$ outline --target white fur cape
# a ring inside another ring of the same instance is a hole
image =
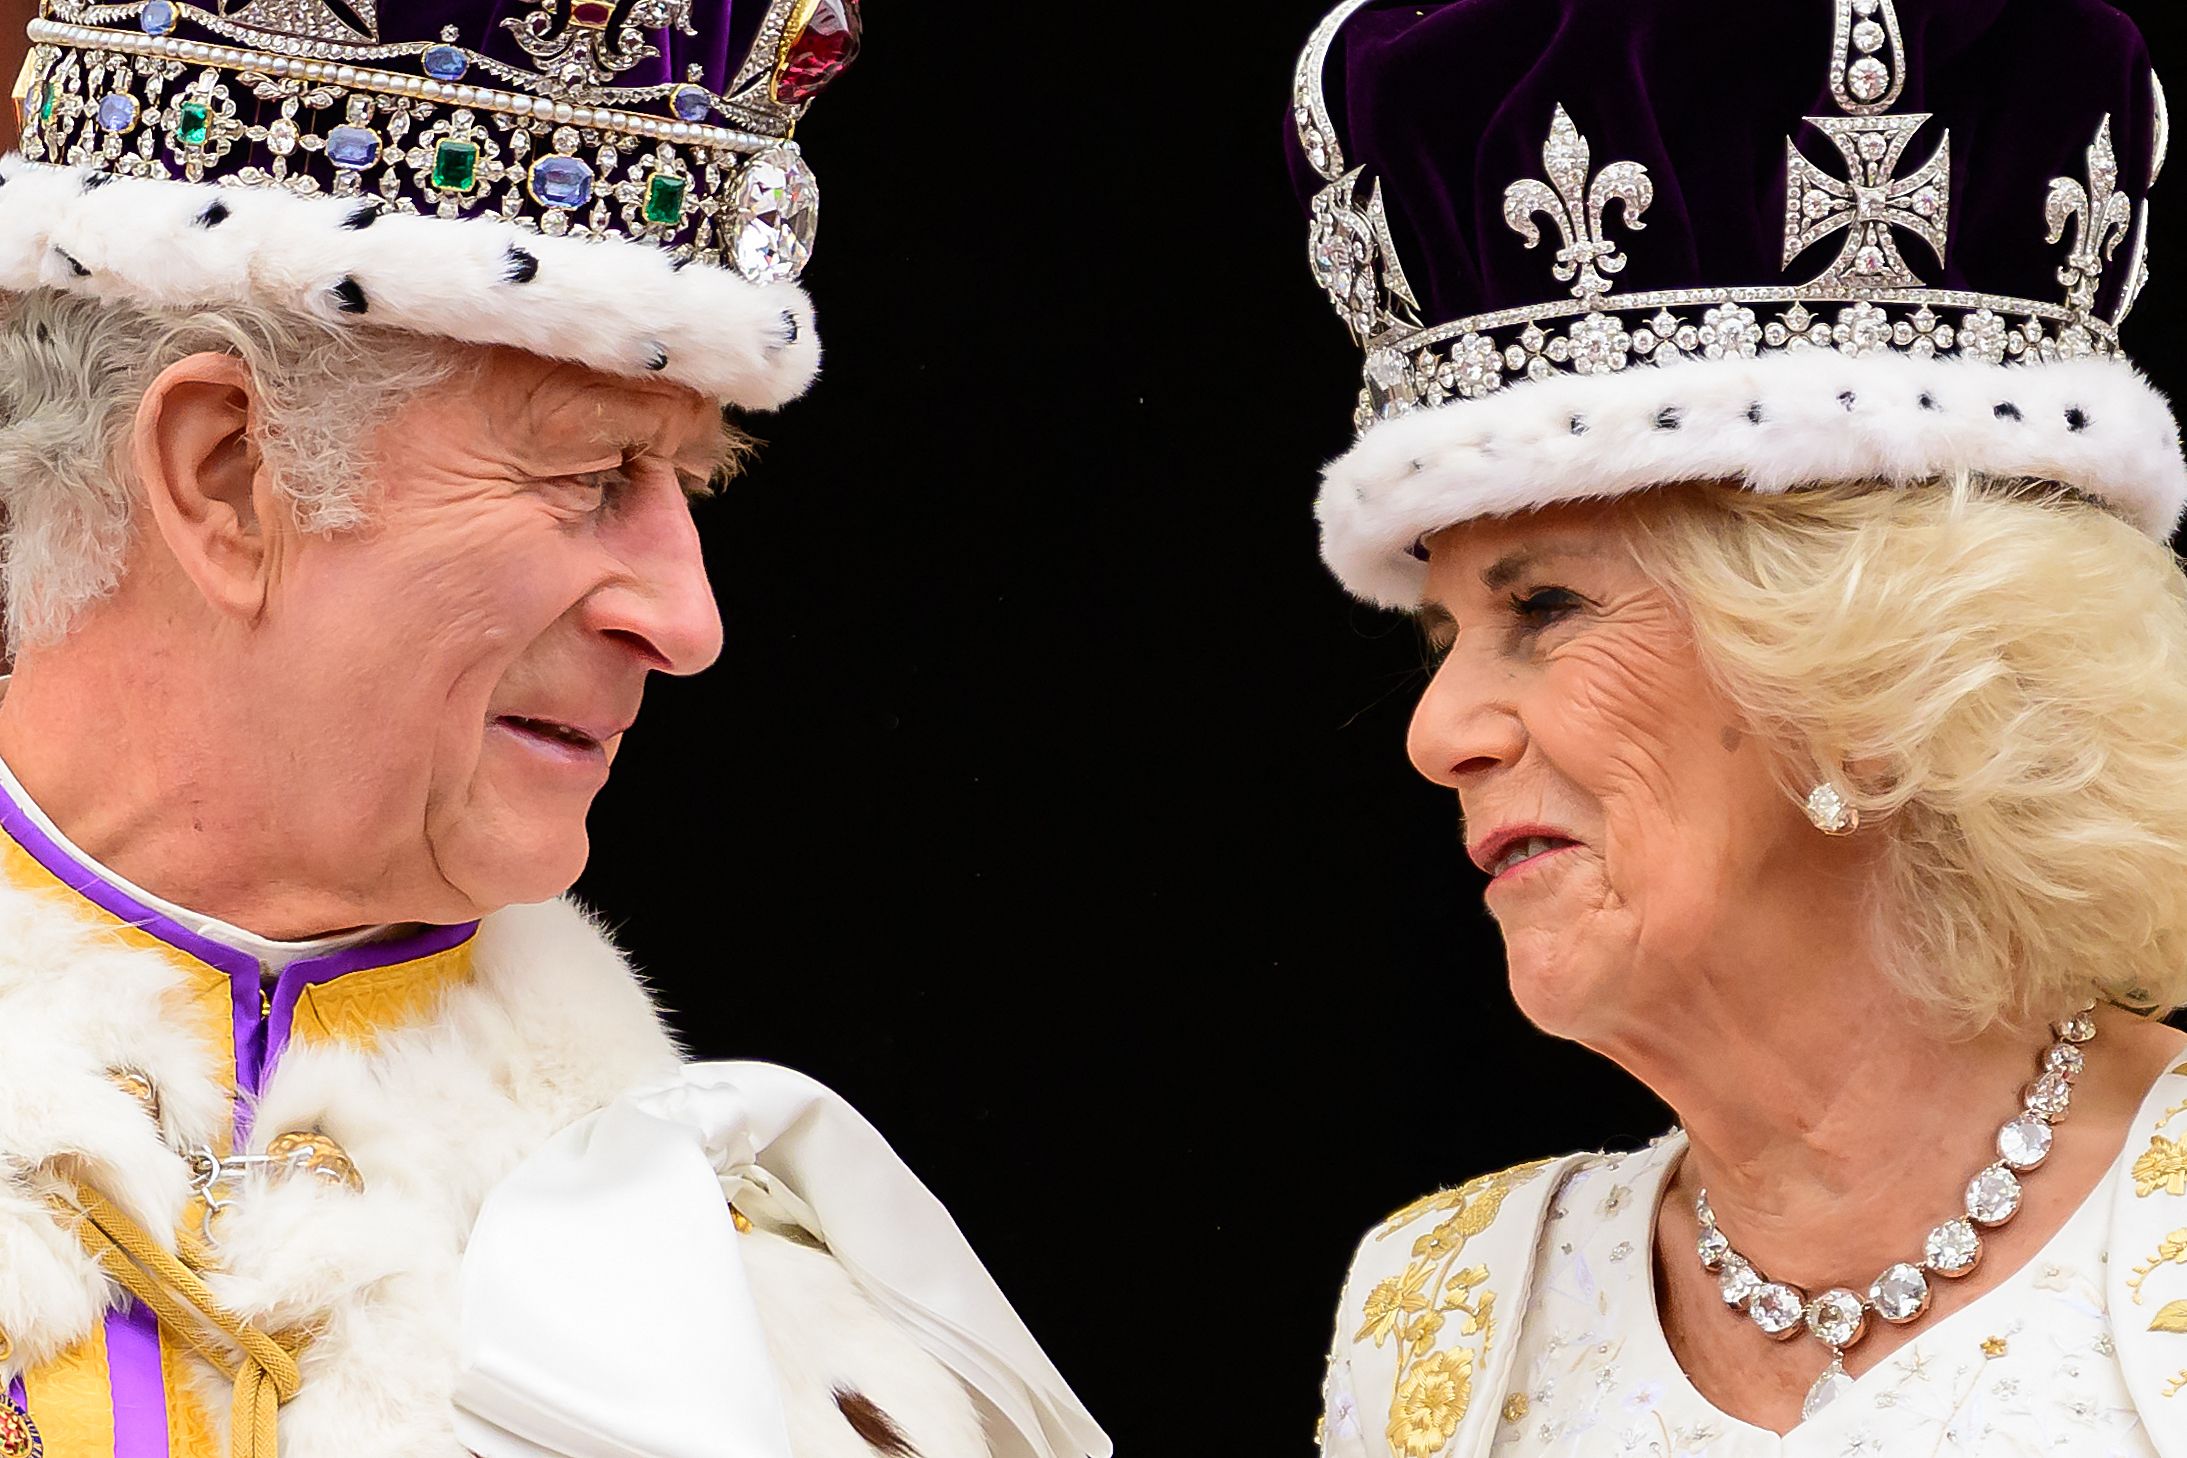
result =
[[[459,1256],[486,1190],[558,1129],[676,1064],[679,1055],[643,988],[599,929],[567,901],[510,909],[486,919],[477,936],[473,973],[424,1024],[383,1036],[375,1053],[337,1044],[291,1044],[257,1104],[252,1149],[284,1131],[320,1129],[342,1144],[365,1179],[362,1194],[311,1178],[248,1182],[220,1221],[219,1298],[268,1330],[309,1323],[322,1332],[303,1357],[304,1387],[280,1416],[286,1458],[461,1458],[452,1423]],[[177,1146],[218,1142],[231,1117],[215,1058],[176,1016],[183,979],[163,955],[122,945],[69,896],[0,884],[0,1328],[13,1342],[0,1385],[74,1345],[121,1298],[44,1205],[52,1178],[33,1173],[61,1154],[78,1156],[92,1181],[148,1231],[178,1224],[190,1190]],[[837,1394],[859,1392],[885,1413],[921,1458],[984,1458],[989,1450],[963,1386],[876,1309],[830,1256],[764,1233],[751,1234],[742,1251],[779,1376],[796,1458],[874,1458],[875,1448],[850,1425]],[[158,1086],[162,1128],[108,1078],[110,1068],[137,1069]],[[193,1381],[224,1439],[227,1384],[200,1362]],[[601,1342],[646,1342],[648,1333],[601,1331]]]

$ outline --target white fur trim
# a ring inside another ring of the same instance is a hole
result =
[[[452,1420],[461,1255],[485,1192],[557,1130],[674,1067],[679,1056],[643,988],[596,924],[574,905],[560,901],[498,912],[479,929],[471,979],[449,990],[430,1019],[384,1036],[372,1052],[341,1043],[291,1044],[256,1107],[252,1149],[287,1130],[321,1129],[343,1145],[365,1180],[362,1193],[308,1179],[244,1181],[217,1226],[224,1270],[208,1279],[225,1304],[269,1329],[309,1326],[319,1334],[303,1357],[304,1386],[279,1416],[286,1458],[463,1458]],[[230,1118],[217,1053],[193,1036],[178,1007],[190,984],[164,955],[123,945],[72,896],[0,884],[0,1329],[14,1342],[0,1384],[69,1348],[122,1299],[42,1202],[51,1181],[24,1177],[63,1153],[83,1159],[97,1184],[149,1230],[166,1231],[180,1219],[190,1191],[176,1144],[217,1143]],[[837,1386],[863,1391],[891,1415],[926,1458],[987,1458],[970,1393],[864,1297],[833,1257],[763,1236],[745,1253],[762,1322],[777,1357],[796,1458],[874,1458],[834,1405]],[[206,1362],[188,1357],[200,1401],[225,1444],[229,1386]],[[161,1092],[161,1128],[107,1078],[113,1066],[142,1070]],[[601,1340],[644,1342],[645,1332],[602,1332]]]
[[[1816,349],[1747,359],[1696,361],[1523,383],[1478,400],[1422,409],[1376,425],[1326,470],[1318,507],[1325,560],[1350,592],[1389,607],[1415,608],[1424,589],[1425,567],[1409,550],[1424,536],[1459,522],[1686,481],[1738,479],[1757,491],[1774,492],[1837,481],[1921,482],[1959,471],[2054,480],[2098,498],[2156,538],[2169,537],[2187,504],[2187,472],[2176,422],[2164,397],[2124,361],[2092,358],[2029,366],[1877,354],[1856,358]]]
[[[726,269],[696,264],[678,271],[665,251],[639,242],[552,237],[500,221],[382,212],[363,228],[347,226],[370,201],[296,195],[279,189],[134,178],[30,162],[13,153],[0,161],[0,290],[19,292],[42,286],[167,308],[259,302],[294,309],[340,324],[368,323],[480,345],[504,345],[622,375],[666,379],[743,408],[772,409],[799,395],[818,372],[819,350],[810,301],[795,284],[755,285]],[[365,304],[362,313],[343,309],[339,288]]]

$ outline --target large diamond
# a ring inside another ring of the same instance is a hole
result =
[[[2070,1081],[2062,1073],[2051,1071],[2042,1074],[2027,1090],[2024,1100],[2025,1107],[2054,1122],[2063,1117],[2069,1109],[2072,1091]]]
[[[1806,1318],[1810,1330],[1818,1339],[1835,1348],[1847,1347],[1861,1335],[1865,1320],[1861,1298],[1850,1289],[1834,1288],[1818,1295],[1808,1306]]]
[[[1941,1224],[1930,1232],[1925,1243],[1925,1261],[1929,1270],[1948,1277],[1961,1276],[1972,1270],[1979,1259],[1981,1251],[1980,1237],[1968,1219],[1958,1218]]]
[[[2059,1042],[2047,1049],[2044,1058],[2044,1069],[2061,1073],[2070,1079],[2078,1076],[2085,1069],[2085,1055],[2078,1045],[2068,1042]]]
[[[1928,1280],[1920,1267],[1907,1263],[1898,1263],[1888,1268],[1870,1287],[1869,1299],[1883,1319],[1895,1323],[1902,1323],[1918,1317],[1927,1307],[1930,1297]]]
[[[739,273],[756,284],[795,280],[809,261],[817,225],[818,185],[811,171],[796,149],[777,147],[754,156],[736,186],[733,258]]]
[[[787,42],[772,81],[772,95],[779,104],[790,105],[807,101],[827,86],[855,60],[860,47],[862,24],[857,0],[817,0],[803,26]]]
[[[1762,1287],[1763,1283],[1746,1261],[1734,1254],[1724,1258],[1719,1275],[1720,1294],[1726,1305],[1736,1307],[1743,1306],[1749,1297]]]
[[[1798,1290],[1779,1282],[1769,1282],[1759,1286],[1752,1295],[1748,1308],[1751,1319],[1764,1333],[1780,1338],[1793,1334],[1805,1316],[1805,1303]]]
[[[1985,1168],[1970,1181],[1965,1191],[1965,1205],[1970,1217],[1982,1225],[1996,1225],[2010,1218],[2019,1208],[2022,1192],[2018,1178],[2004,1163],[1998,1163]]]
[[[1697,1240],[1697,1251],[1704,1266],[1711,1270],[1716,1270],[1730,1253],[1731,1249],[1728,1239],[1712,1225],[1702,1229]]]
[[[2085,1010],[2054,1026],[2054,1030],[2061,1039],[2074,1043],[2083,1043],[2091,1040],[2095,1035],[2094,1020],[2089,1010]]]
[[[2047,1120],[2035,1114],[2025,1114],[2005,1124],[2000,1130],[1997,1142],[1998,1151],[2005,1164],[2016,1170],[2032,1169],[2043,1162],[2051,1148],[2055,1136]]]
[[[1847,69],[1847,83],[1854,96],[1862,102],[1872,102],[1882,95],[1888,87],[1890,73],[1884,65],[1870,55],[1856,61]]]

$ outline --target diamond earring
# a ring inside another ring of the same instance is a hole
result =
[[[1847,802],[1834,784],[1827,781],[1819,784],[1810,792],[1803,807],[1807,816],[1818,829],[1832,836],[1849,834],[1858,829],[1860,821],[1858,810]]]

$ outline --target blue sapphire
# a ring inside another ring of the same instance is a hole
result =
[[[706,120],[712,109],[711,98],[705,90],[697,86],[686,85],[678,87],[672,94],[671,105],[674,112],[683,121],[697,123]]]
[[[139,110],[138,103],[134,97],[120,93],[110,93],[101,100],[97,110],[97,119],[100,126],[107,131],[119,133],[127,131],[135,125]]]
[[[171,0],[149,0],[140,12],[139,23],[142,30],[151,35],[165,35],[173,29],[176,22],[176,10]]]
[[[325,143],[325,154],[332,165],[341,169],[360,170],[371,166],[378,158],[381,146],[380,138],[369,129],[351,124],[334,127],[328,134]]]
[[[468,70],[468,59],[462,50],[452,45],[440,44],[426,49],[421,56],[421,65],[426,74],[434,79],[446,82],[460,79]]]
[[[593,196],[594,176],[592,168],[580,158],[558,154],[540,158],[530,171],[530,191],[542,205],[559,209],[582,208]]]

